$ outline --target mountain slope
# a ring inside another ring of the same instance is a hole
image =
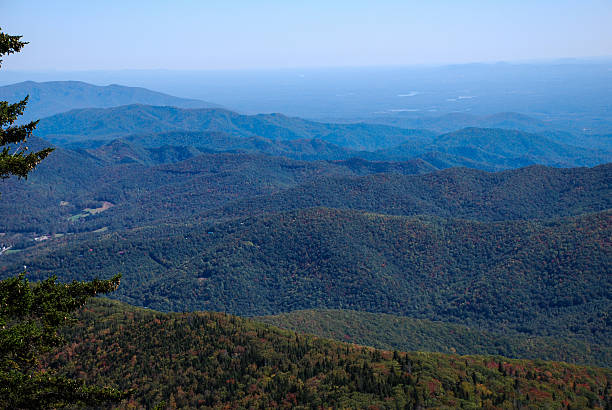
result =
[[[215,226],[160,226],[113,234],[86,237],[81,241],[61,239],[27,252],[3,256],[4,272],[10,275],[27,264],[32,280],[58,274],[62,280],[85,279],[122,272],[125,278],[116,296],[128,302],[165,310],[220,310],[245,315],[261,315],[315,308],[351,309],[394,314],[539,335],[576,335],[594,342],[611,339],[608,313],[612,307],[612,282],[608,270],[612,266],[610,242],[612,215],[606,212],[547,222],[523,221],[487,223],[426,217],[412,218],[325,209],[311,209],[246,219]]]
[[[256,317],[256,320],[283,328],[347,342],[389,350],[410,351],[428,351],[445,353],[470,354],[492,354],[515,358],[551,360],[612,367],[612,346],[586,342],[580,339],[560,336],[550,337],[527,336],[516,334],[506,334],[453,324],[377,313],[362,312],[347,310],[302,310],[270,316]]]
[[[358,408],[475,407],[479,406],[560,408],[564,406],[602,408],[611,402],[609,383],[612,379],[612,373],[605,369],[575,366],[562,363],[506,359],[498,356],[464,356],[423,353],[392,353],[310,337],[265,326],[252,321],[218,313],[166,314],[138,309],[97,299],[80,314],[80,322],[68,335],[72,342],[65,350],[51,357],[50,366],[60,365],[70,377],[86,377],[94,383],[136,390],[131,400],[123,405],[151,408],[162,402],[164,407],[233,408]]]
[[[420,175],[379,174],[356,177],[325,177],[275,194],[233,202],[220,209],[202,215],[207,219],[225,217],[231,217],[316,207],[351,209],[395,215],[417,215],[422,214],[487,221],[561,217],[601,211],[612,208],[612,163],[592,168],[580,168],[562,169],[536,166],[495,173],[491,173],[463,168],[456,168]],[[345,163],[359,162],[354,160]]]
[[[398,163],[359,160],[305,162],[254,154],[203,154],[192,148],[180,147],[143,148],[125,141],[116,141],[92,151],[58,149],[34,171],[27,181],[7,180],[1,186],[0,215],[6,216],[0,226],[0,232],[36,232],[40,234],[88,231],[102,228],[119,229],[160,221],[184,223],[188,219],[210,222],[252,215],[321,206],[398,215],[424,214],[492,221],[570,216],[612,208],[612,164],[590,168],[557,169],[537,166],[495,173],[466,169],[452,169],[431,173],[433,167],[427,162],[416,160]],[[82,218],[70,219],[87,208],[100,208],[105,201],[115,205],[104,212]]]
[[[192,147],[172,147],[146,148],[124,141],[118,140],[93,150],[69,150],[58,148],[33,172],[27,181],[12,179],[1,182],[0,193],[4,200],[0,202],[0,215],[5,216],[0,224],[0,232],[37,232],[41,234],[85,231],[108,227],[115,229],[132,227],[166,218],[178,217],[184,219],[222,206],[236,200],[274,193],[325,176],[365,175],[379,172],[422,173],[430,171],[432,167],[421,161],[411,161],[400,163],[376,163],[359,160],[331,162],[318,161],[314,162],[295,161],[287,158],[245,153],[204,153]],[[98,209],[105,201],[114,206],[96,215],[74,218],[87,208]],[[37,146],[49,146],[43,140],[32,138],[31,143]]]
[[[188,132],[178,131],[162,133],[133,135],[125,137],[109,142],[104,140],[98,141],[90,141],[72,146],[88,147],[87,151],[93,155],[107,157],[106,152],[113,151],[114,160],[107,158],[112,162],[124,160],[122,150],[115,149],[124,146],[129,146],[131,151],[138,150],[138,154],[133,152],[127,156],[133,158],[138,162],[146,163],[154,160],[155,156],[151,157],[147,152],[154,153],[159,153],[170,150],[183,150],[192,152],[194,156],[198,154],[218,152],[223,153],[248,153],[281,156],[298,160],[339,160],[351,158],[357,151],[350,150],[318,139],[305,139],[284,141],[258,137],[238,137],[222,132]]]
[[[580,166],[591,166],[612,161],[612,153],[604,150],[595,150],[568,145],[555,142],[541,135],[528,133],[514,130],[479,128],[467,128],[438,136],[433,139],[431,143],[408,142],[393,148],[378,151],[365,157],[372,159],[399,160],[409,158],[420,157],[424,158],[428,155],[439,154],[450,156],[457,164],[491,171],[503,169],[516,168],[536,164],[561,167]]]
[[[542,135],[513,130],[481,128],[468,128],[435,137],[430,131],[401,129],[383,125],[361,123],[351,124],[326,124],[276,114],[244,115],[221,109],[187,109],[140,105],[129,105],[115,108],[74,110],[42,119],[37,130],[39,136],[60,144],[91,144],[91,140],[113,139],[118,137],[127,138],[148,148],[169,145],[190,146],[215,150],[241,150],[263,152],[303,159],[341,159],[356,156],[372,160],[405,160],[419,157],[428,162],[427,156],[437,156],[437,169],[460,165],[492,171],[538,164],[552,166],[591,166],[612,161],[611,151],[589,149],[555,142]],[[282,146],[271,142],[301,140],[298,144]],[[251,139],[241,143],[238,137]]]
[[[434,116],[429,116],[421,114],[407,113],[397,113],[393,115],[379,115],[367,119],[366,121],[390,125],[405,128],[417,128],[428,129],[438,133],[446,133],[470,127],[489,128],[497,128],[511,130],[515,130],[546,135],[556,135],[560,138],[568,138],[572,135],[563,129],[568,128],[556,122],[544,121],[534,117],[515,112],[502,112],[490,115],[476,115],[460,112]],[[568,129],[576,131],[575,126]]]

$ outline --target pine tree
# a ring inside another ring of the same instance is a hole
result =
[[[36,167],[53,149],[47,148],[40,151],[30,152],[25,144],[39,121],[33,121],[27,124],[21,125],[15,125],[18,118],[22,114],[26,107],[29,96],[27,96],[22,100],[12,104],[6,101],[0,101],[0,178],[4,179],[13,175],[24,178],[27,178],[28,173]],[[21,36],[13,36],[2,32],[0,27],[0,68],[3,63],[1,57],[18,52],[28,43],[21,41]]]
[[[108,280],[95,280],[91,282],[74,282],[70,284],[57,283],[55,276],[39,283],[30,283],[22,274],[16,277],[0,281],[0,408],[43,408],[60,407],[76,404],[94,405],[111,400],[120,400],[125,394],[112,389],[88,386],[82,381],[65,378],[40,368],[42,356],[61,345],[63,341],[57,330],[70,323],[70,314],[84,305],[87,299],[99,293],[104,293],[114,290],[119,285],[120,275]]]

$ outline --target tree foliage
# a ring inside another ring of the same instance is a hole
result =
[[[39,121],[34,121],[21,125],[16,124],[19,116],[23,114],[28,100],[28,96],[22,100],[12,104],[6,101],[0,101],[0,147],[2,147],[0,154],[0,178],[7,178],[13,175],[20,177],[27,178],[28,173],[36,167],[53,149],[46,148],[39,151],[29,152],[25,145]],[[0,27],[0,57],[18,52],[28,43],[21,40],[21,36],[13,36],[2,32]],[[2,61],[0,58],[0,68]]]
[[[23,274],[0,282],[0,408],[61,407],[70,404],[94,404],[123,397],[122,393],[112,389],[86,386],[82,380],[58,376],[54,372],[42,370],[40,366],[40,357],[62,344],[64,340],[57,330],[70,322],[70,314],[83,306],[88,298],[100,293],[105,293],[116,289],[119,283],[120,275],[116,276],[110,280],[95,280],[91,282],[74,282],[70,284],[57,283],[55,277],[36,283],[30,283]]]
[[[612,347],[603,340],[592,342],[568,335],[538,336],[502,331],[488,330],[450,323],[395,315],[348,310],[325,309],[301,310],[269,316],[255,317],[255,320],[290,330],[357,344],[388,350],[413,351],[466,354],[486,354],[525,359],[539,359],[600,366],[612,368]]]

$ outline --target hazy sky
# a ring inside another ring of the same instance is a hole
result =
[[[30,43],[21,54],[6,57],[3,69],[53,70],[126,69],[223,69],[431,64],[596,56],[612,56],[612,0],[307,0],[166,0],[0,0],[0,24],[4,32],[23,35]]]

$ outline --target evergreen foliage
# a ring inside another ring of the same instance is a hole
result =
[[[0,178],[4,179],[14,175],[20,177],[26,178],[29,173],[53,150],[49,148],[34,152],[28,152],[28,148],[23,145],[31,134],[37,125],[39,121],[33,121],[23,125],[16,125],[17,118],[22,115],[28,100],[27,95],[24,99],[16,103],[10,104],[6,101],[0,101]],[[28,43],[21,41],[21,36],[13,36],[2,32],[0,27],[0,57],[18,52]],[[2,62],[0,58],[0,67]]]
[[[293,331],[307,333],[346,342],[359,344],[387,350],[414,351],[466,354],[489,354],[522,359],[540,359],[601,366],[612,368],[612,348],[603,339],[596,343],[586,341],[568,334],[551,337],[528,335],[504,331],[487,330],[450,323],[405,317],[396,315],[345,310],[318,309],[294,311],[271,316],[255,317],[256,320]]]
[[[16,277],[0,281],[0,408],[40,408],[61,407],[74,404],[93,405],[120,399],[126,395],[114,389],[86,385],[82,379],[65,377],[39,367],[43,355],[60,346],[65,341],[57,330],[70,322],[70,315],[85,304],[87,299],[100,293],[105,293],[115,290],[119,283],[119,275],[107,281],[95,280],[89,283],[75,282],[68,284],[57,283],[55,277],[36,283],[30,283],[23,274]]]
[[[495,173],[462,168],[455,168],[416,176],[430,169],[423,164],[414,162],[396,163],[383,163],[360,160],[307,162],[254,154],[204,154],[176,163],[148,166],[138,163],[121,152],[98,152],[99,157],[112,157],[118,155],[120,163],[110,164],[83,152],[58,148],[27,181],[7,181],[2,187],[2,196],[7,200],[0,203],[0,232],[11,234],[47,234],[92,231],[106,227],[111,231],[170,221],[182,223],[191,220],[213,222],[268,212],[276,212],[320,206],[398,215],[414,215],[425,214],[488,221],[561,217],[601,211],[612,207],[612,165],[608,164],[590,168],[563,169],[535,166]],[[115,205],[108,211],[76,218],[87,208],[98,208],[105,200]]]

